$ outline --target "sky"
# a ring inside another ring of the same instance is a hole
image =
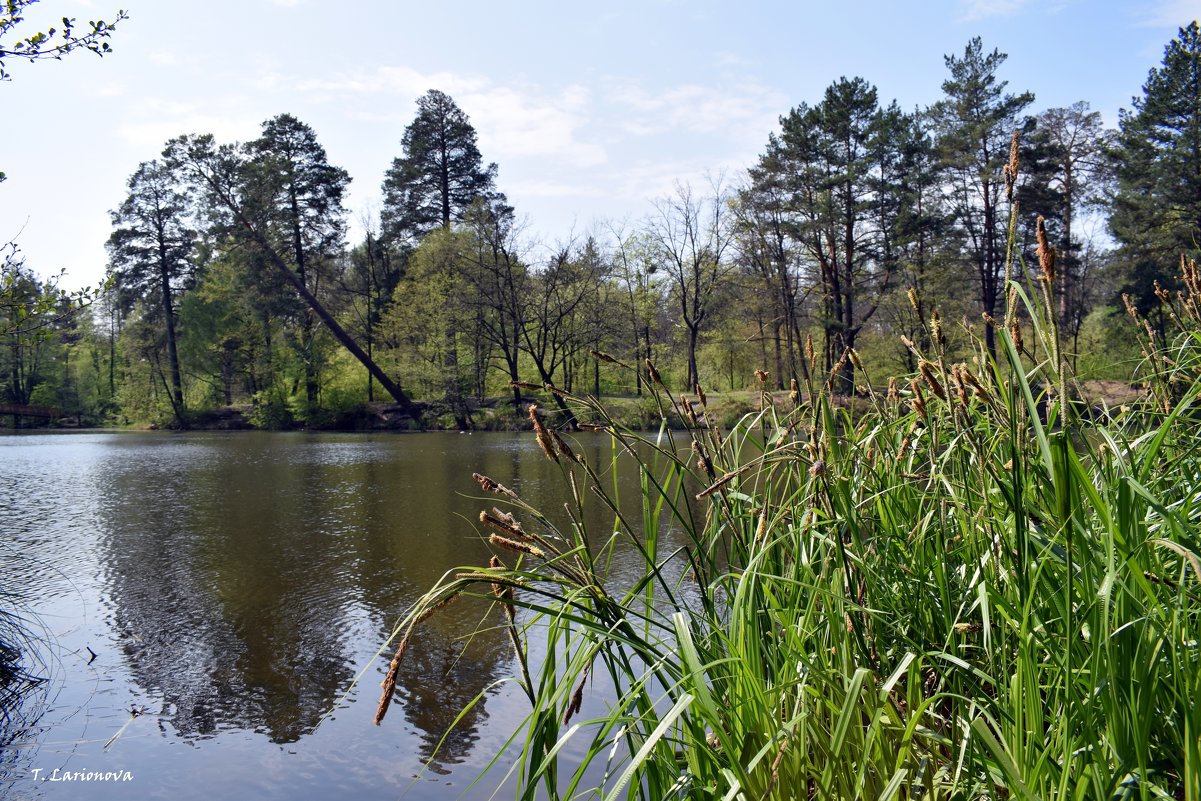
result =
[[[111,219],[138,164],[158,157],[166,140],[185,133],[212,133],[222,142],[254,140],[267,119],[289,112],[313,128],[332,162],[353,177],[346,201],[353,240],[361,230],[358,221],[379,207],[383,174],[401,152],[400,139],[415,113],[415,100],[431,88],[447,92],[472,120],[484,160],[498,163],[498,184],[525,223],[528,236],[549,245],[611,226],[635,227],[681,181],[703,188],[714,175],[735,184],[763,150],[780,117],[801,103],[819,103],[826,87],[841,77],[862,76],[906,110],[923,108],[941,98],[946,54],[961,54],[972,36],[1009,56],[999,73],[1013,92],[1034,91],[1032,113],[1085,100],[1114,127],[1180,27],[1201,16],[1201,0],[740,0],[607,0],[591,3],[551,0],[412,2],[408,0],[42,0],[13,33],[25,36],[62,18],[111,19],[119,7],[130,13],[111,38],[112,53],[102,59],[84,51],[48,63],[6,62],[13,79],[0,85],[0,167],[10,178],[0,186],[0,243],[15,239],[29,267],[46,278],[65,269],[64,287],[76,288],[103,280]]]

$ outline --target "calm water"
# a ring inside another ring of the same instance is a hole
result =
[[[485,502],[470,473],[483,472],[551,510],[566,500],[557,468],[545,460],[529,434],[413,435],[92,433],[0,436],[0,593],[19,595],[39,622],[47,684],[18,711],[32,725],[0,752],[0,797],[47,799],[396,799],[487,798],[501,777],[468,787],[503,745],[528,706],[517,687],[499,681],[510,674],[511,649],[482,604],[456,603],[429,621],[401,671],[398,698],[381,728],[370,724],[387,658],[375,656],[400,614],[450,566],[487,563],[488,554],[474,522]],[[55,770],[129,773],[131,781],[78,783],[41,781]],[[462,706],[483,692],[484,698],[426,768],[435,746]],[[609,443],[599,437],[582,442],[594,464],[607,458]],[[461,636],[478,628],[468,647]]]

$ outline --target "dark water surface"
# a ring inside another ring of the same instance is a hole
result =
[[[546,461],[529,434],[425,434],[391,435],[155,432],[0,436],[0,594],[20,596],[19,612],[32,614],[48,681],[16,714],[31,725],[1,733],[0,797],[54,799],[396,799],[489,798],[501,775],[468,787],[503,745],[529,705],[515,685],[497,682],[510,674],[511,648],[482,603],[456,603],[426,623],[400,674],[398,698],[382,728],[370,724],[387,658],[373,658],[401,614],[451,566],[486,563],[488,554],[474,519],[487,504],[470,473],[487,473],[548,509],[561,508],[566,496],[556,466]],[[435,746],[462,707],[481,692],[484,698],[426,768]],[[57,773],[117,773],[130,781],[44,781]],[[582,441],[594,464],[608,460],[609,443],[598,437]],[[461,634],[479,629],[466,649]]]

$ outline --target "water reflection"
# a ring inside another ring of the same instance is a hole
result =
[[[444,447],[414,453],[369,442],[315,442],[306,437],[252,436],[116,449],[98,487],[104,532],[99,542],[108,578],[113,621],[135,681],[162,702],[159,712],[184,737],[206,737],[226,726],[262,732],[274,743],[293,743],[315,727],[352,680],[364,636],[383,643],[398,614],[448,566],[484,554],[451,511],[462,501],[451,492],[434,493],[409,485],[415,476],[449,484],[461,466]],[[507,654],[496,632],[481,633],[469,651],[432,628],[404,680],[406,713],[432,745],[449,726],[446,709],[477,694],[497,677]],[[447,744],[443,758],[453,759],[471,748],[471,720],[461,736]]]
[[[513,673],[511,647],[488,603],[463,599],[422,624],[402,666],[393,710],[382,728],[369,725],[388,656],[373,657],[408,607],[450,567],[486,564],[490,552],[475,525],[478,511],[494,504],[471,479],[472,471],[491,475],[557,517],[569,495],[560,475],[526,435],[457,435],[153,434],[0,437],[0,524],[27,564],[0,560],[0,589],[16,582],[57,621],[54,629],[71,650],[68,689],[59,700],[85,709],[82,717],[63,712],[35,767],[118,765],[147,778],[137,797],[211,797],[184,776],[201,775],[238,795],[296,800],[327,797],[394,798],[437,752],[437,760],[408,798],[441,799],[453,783],[457,797],[496,754],[523,713],[519,690],[496,682]],[[602,436],[576,443],[595,465],[608,461],[609,445]],[[611,532],[612,516],[594,501],[589,522],[598,541]],[[128,720],[131,704],[148,710],[111,751],[101,747]],[[636,554],[618,554],[616,570],[636,578],[644,567]],[[46,789],[18,776],[14,785],[23,796],[41,796]],[[123,797],[94,787],[55,797]],[[636,504],[635,477],[622,476],[623,501]],[[463,708],[475,702],[451,734],[442,739]],[[364,665],[371,665],[358,688],[351,685]],[[85,646],[102,654],[88,666]]]

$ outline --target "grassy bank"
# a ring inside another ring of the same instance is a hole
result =
[[[936,343],[915,374],[853,406],[837,403],[825,386],[802,387],[796,403],[768,398],[727,433],[713,422],[703,393],[682,400],[659,384],[658,409],[678,426],[647,438],[614,421],[603,404],[567,399],[639,461],[641,515],[624,513],[603,465],[587,464],[533,413],[539,445],[559,464],[579,503],[604,503],[613,513],[612,537],[587,537],[579,510],[539,510],[486,476],[480,484],[509,511],[481,514],[481,530],[497,549],[493,563],[454,571],[420,600],[396,633],[398,665],[418,624],[460,592],[494,598],[520,658],[517,680],[531,699],[531,713],[519,730],[521,793],[556,798],[1201,798],[1201,411],[1201,290],[1195,265],[1185,265],[1185,293],[1161,298],[1176,327],[1166,341],[1135,318],[1146,354],[1143,400],[1099,415],[1076,397],[1057,342],[1051,271],[1027,291],[1011,285],[1008,318],[997,322],[998,356],[980,345],[971,363],[949,364]],[[645,560],[645,579],[632,587],[611,587],[605,568],[613,548],[631,549]],[[580,698],[592,676],[603,673],[615,690],[594,715],[580,717]],[[686,536],[686,548],[664,553],[659,540],[668,525]]]

